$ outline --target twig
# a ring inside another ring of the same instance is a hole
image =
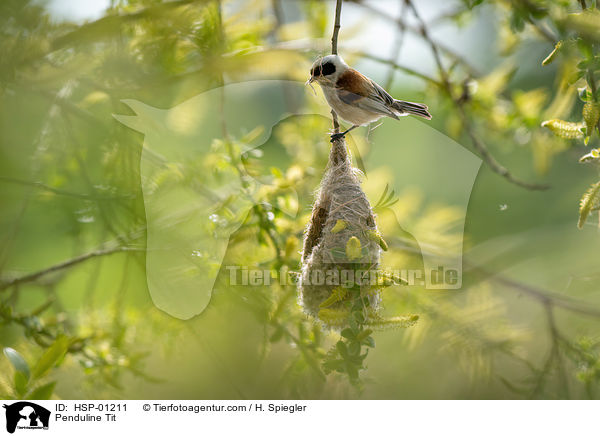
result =
[[[341,26],[341,14],[342,4],[343,0],[337,0],[336,5],[335,20],[332,38],[331,40],[332,44],[332,54],[337,55],[338,53],[338,39],[339,33]],[[340,128],[337,115],[333,109],[331,110],[332,117],[333,129],[336,134],[340,132]]]
[[[528,295],[541,301],[546,304],[549,304],[566,310],[595,318],[600,318],[600,310],[590,306],[584,302],[580,302],[574,299],[558,294],[548,292],[526,284],[521,283],[505,277],[499,276],[493,276],[489,279],[498,283]]]
[[[424,20],[423,20],[418,11],[411,0],[405,0],[407,5],[412,11],[414,16],[420,24],[420,28],[419,29],[422,36],[429,45],[431,49],[435,61],[442,81],[442,83],[447,90],[451,98],[451,91],[449,78],[446,70],[443,65],[439,51],[438,46],[431,38]]]
[[[394,46],[391,52],[391,60],[396,61],[400,54],[404,40],[405,32],[406,28],[401,28],[397,34],[395,39]],[[396,70],[393,66],[389,70],[387,79],[386,79],[384,88],[389,90],[391,88]],[[407,9],[405,0],[400,0],[400,20],[404,21]]]
[[[337,0],[336,4],[335,21],[332,38],[331,42],[332,44],[332,54],[337,55],[338,53],[338,37],[341,26],[340,22],[341,20],[341,12],[342,4],[343,0]]]
[[[119,246],[111,248],[101,249],[84,254],[51,266],[47,268],[28,274],[22,276],[7,280],[0,284],[0,292],[13,286],[28,282],[34,281],[48,274],[62,270],[78,264],[92,258],[123,252],[136,252],[144,250],[132,247]]]
[[[564,388],[566,398],[570,397],[569,396],[569,392],[568,379],[565,373],[564,363],[561,355],[560,348],[561,335],[560,334],[557,327],[553,308],[551,304],[546,304],[546,312],[548,323],[553,345],[559,378],[561,383]]]
[[[483,276],[483,280],[488,280],[507,287],[512,290],[523,293],[544,303],[548,303],[565,310],[595,318],[600,318],[600,309],[589,306],[587,302],[578,300],[529,285],[491,272],[483,268],[477,266],[466,257],[462,260],[466,270]],[[423,247],[416,246],[409,240],[402,238],[386,238],[389,245],[410,253],[427,254],[431,256],[439,256],[438,252],[433,251]]]
[[[334,133],[339,133],[340,131],[340,127],[337,115],[337,113],[332,109],[331,111]]]
[[[347,0],[377,15],[381,18],[392,22],[402,30],[403,29],[417,35],[422,35],[421,30],[418,28],[408,24],[401,19],[396,19],[384,12],[374,7],[367,3],[364,3],[363,0]],[[445,54],[449,57],[463,66],[470,76],[479,77],[480,75],[479,71],[464,58],[463,56],[456,52],[451,48],[438,41],[434,41],[437,47]]]
[[[512,175],[508,169],[502,165],[492,156],[487,147],[476,135],[472,126],[461,103],[455,101],[455,104],[458,110],[465,129],[479,155],[490,168],[494,172],[503,177],[510,182],[518,186],[531,190],[545,190],[549,188],[549,185],[543,184],[538,184],[524,181]]]
[[[34,182],[6,177],[0,177],[0,182],[4,182],[26,186],[36,187],[46,191],[54,193],[54,194],[67,196],[89,200],[105,200],[128,199],[136,198],[136,194],[109,196],[99,196],[81,193],[78,193],[55,188],[40,182]]]
[[[597,92],[597,88],[594,76],[594,72],[592,68],[589,68],[587,72],[587,81],[590,87],[590,90],[592,94],[592,99],[596,102],[598,99]],[[587,134],[589,135],[593,134],[591,132]]]
[[[351,54],[367,59],[389,66],[393,69],[396,70],[402,71],[409,75],[414,76],[443,89],[443,85],[439,81],[432,77],[428,76],[413,69],[409,67],[399,64],[395,61],[382,58],[365,52],[359,51],[355,51]]]
[[[496,161],[489,151],[487,147],[477,136],[467,116],[463,106],[463,100],[454,98],[453,92],[448,73],[443,65],[438,45],[431,38],[425,22],[418,12],[412,0],[406,0],[407,4],[411,9],[420,26],[420,31],[423,38],[429,45],[431,50],[439,72],[444,91],[457,108],[461,117],[464,126],[474,146],[484,161],[493,171],[512,183],[530,190],[542,190],[549,189],[547,185],[531,183],[521,180],[510,173],[509,170]]]

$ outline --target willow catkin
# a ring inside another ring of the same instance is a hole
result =
[[[338,309],[343,310],[345,292],[351,285],[344,280],[350,280],[357,283],[357,274],[376,273],[379,267],[380,253],[381,249],[377,239],[374,235],[378,235],[375,219],[370,203],[361,188],[357,170],[352,167],[351,159],[347,151],[345,140],[342,138],[333,142],[328,164],[313,209],[311,219],[305,234],[302,262],[301,277],[299,283],[299,301],[305,312],[310,315],[319,318],[327,325],[327,320],[319,316],[319,312],[327,302],[327,312]],[[361,280],[360,285],[361,295],[369,295],[372,310],[376,310],[379,304],[379,296],[377,292],[372,292],[370,280]]]

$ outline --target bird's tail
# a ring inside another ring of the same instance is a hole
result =
[[[394,108],[398,110],[401,113],[405,113],[419,116],[429,120],[433,117],[431,115],[428,111],[428,106],[424,104],[417,103],[399,100],[395,100],[394,104]]]

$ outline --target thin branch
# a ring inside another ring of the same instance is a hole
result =
[[[429,44],[441,78],[443,85],[446,87],[450,97],[452,98],[449,78],[446,69],[444,68],[438,46],[431,38],[429,33],[425,22],[420,15],[417,9],[411,0],[405,0],[407,5],[412,10],[414,17],[419,21],[420,25],[419,31],[425,41]]]
[[[337,114],[333,109],[331,111],[334,133],[339,133],[340,131],[340,127]]]
[[[557,326],[552,305],[548,304],[546,306],[546,313],[554,351],[557,364],[557,369],[560,381],[564,391],[566,399],[569,397],[569,393],[568,378],[565,372],[565,368],[560,349],[561,336]]]
[[[542,24],[538,23],[532,18],[530,14],[526,14],[525,18],[541,36],[553,45],[556,45],[557,41],[557,37],[549,30]],[[525,7],[529,13],[530,12],[541,11],[540,7],[528,0],[518,0],[519,3],[521,3],[521,7]]]
[[[331,42],[332,44],[332,54],[337,55],[338,53],[338,37],[341,26],[340,22],[341,20],[341,12],[342,4],[343,0],[337,0],[336,4],[335,21],[332,38]]]
[[[397,32],[395,40],[394,45],[391,52],[391,60],[395,62],[398,58],[400,54],[404,42],[405,32],[406,28],[401,28],[399,32]],[[384,88],[389,90],[391,88],[396,70],[393,66],[389,70],[387,79],[386,79]],[[404,21],[407,10],[406,4],[405,0],[400,0],[400,20]]]
[[[587,81],[590,87],[590,90],[592,94],[592,99],[596,102],[598,99],[597,92],[597,88],[594,76],[594,72],[592,68],[589,68],[587,72]],[[587,134],[591,136],[591,132]]]
[[[577,300],[564,295],[559,294],[535,287],[489,271],[476,265],[469,258],[465,256],[462,261],[466,271],[472,272],[482,276],[482,280],[488,280],[504,286],[514,291],[523,293],[532,298],[534,298],[545,304],[550,304],[565,310],[595,318],[600,318],[600,309],[591,307],[588,302]],[[435,256],[439,256],[439,249],[435,251],[423,247],[416,246],[413,241],[400,237],[386,239],[389,245],[407,252],[425,255]]]
[[[442,89],[444,89],[442,83],[436,79],[425,74],[417,71],[411,68],[397,63],[392,60],[385,59],[365,52],[359,51],[355,51],[351,53],[362,58],[368,59],[381,64],[389,66],[393,69],[396,70],[402,71],[409,75],[419,78],[425,81]]]
[[[59,263],[38,271],[4,281],[5,282],[0,283],[0,292],[13,286],[28,282],[34,281],[48,274],[68,268],[90,259],[122,252],[134,252],[145,251],[139,248],[118,246],[111,248],[101,249],[87,253]]]
[[[457,108],[461,117],[464,126],[472,142],[474,147],[478,152],[480,156],[492,170],[512,183],[530,190],[546,190],[550,186],[526,182],[512,175],[509,170],[496,161],[489,151],[486,145],[477,137],[463,106],[463,100],[454,98],[452,86],[447,72],[443,65],[440,52],[438,45],[431,38],[425,22],[420,15],[412,0],[405,0],[412,11],[420,26],[420,31],[423,38],[429,45],[439,72],[444,91]]]
[[[67,191],[49,186],[40,182],[34,182],[6,177],[0,177],[0,182],[3,182],[27,186],[35,187],[45,191],[51,192],[55,194],[89,200],[105,200],[128,199],[135,198],[136,194],[109,196],[103,196],[86,194]]]
[[[531,190],[545,190],[549,188],[550,185],[533,183],[524,181],[512,175],[508,169],[502,165],[494,158],[485,144],[479,138],[475,133],[468,117],[461,103],[455,101],[455,103],[462,121],[465,129],[472,142],[473,146],[479,155],[490,168],[494,172],[503,177],[510,182],[518,186]]]
[[[335,19],[333,33],[331,41],[332,45],[332,54],[337,55],[338,53],[338,39],[339,33],[341,26],[341,12],[343,0],[337,0],[336,4]],[[336,134],[340,132],[340,128],[337,115],[333,109],[331,110],[332,117],[333,129]]]
[[[590,307],[587,303],[578,301],[574,299],[558,294],[542,290],[526,284],[521,283],[505,277],[499,276],[493,276],[489,279],[498,283],[528,295],[541,301],[546,304],[549,304],[572,312],[577,313],[595,318],[600,318],[600,309]]]
[[[381,18],[392,22],[402,30],[408,31],[416,35],[422,35],[420,28],[408,24],[400,18],[401,19],[396,19],[387,13],[376,8],[367,3],[362,0],[347,0],[367,10],[372,13],[377,15]],[[481,75],[477,69],[466,60],[463,56],[444,44],[438,41],[434,41],[437,47],[448,57],[462,65],[470,76],[474,77],[478,77]]]

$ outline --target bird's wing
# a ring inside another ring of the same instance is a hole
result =
[[[371,93],[371,97],[373,98],[382,100],[386,107],[390,107],[394,105],[395,99],[386,91],[378,84],[372,80],[368,79],[373,88]]]
[[[336,89],[339,99],[346,104],[352,105],[358,108],[377,113],[394,118],[398,117],[396,112],[392,108],[394,100],[383,88],[373,81],[355,70],[349,70],[342,75],[338,81]]]

